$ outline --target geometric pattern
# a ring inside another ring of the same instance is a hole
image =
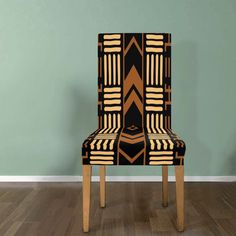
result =
[[[82,150],[83,164],[106,165],[184,165],[185,143],[171,130],[171,35],[166,33],[109,33],[109,34],[98,34],[98,129],[85,140],[82,146]]]

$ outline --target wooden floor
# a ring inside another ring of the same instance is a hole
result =
[[[169,204],[168,208],[163,208],[161,204],[161,183],[107,183],[107,204],[105,209],[99,208],[99,194],[98,183],[93,183],[92,188],[90,230],[88,234],[82,234],[82,192],[81,183],[40,183],[14,184],[0,183],[0,236],[10,236],[14,235],[23,236],[32,236],[37,235],[44,236],[53,235],[57,236],[64,235],[93,235],[106,236],[138,235],[142,236],[155,235],[236,235],[236,183],[185,183],[186,229],[184,233],[177,233],[174,226],[176,217],[175,204],[175,192],[174,183],[170,183]]]

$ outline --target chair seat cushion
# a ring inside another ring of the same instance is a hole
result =
[[[82,150],[83,164],[104,165],[184,165],[185,144],[172,130],[168,129],[144,128],[132,126],[131,127],[119,128],[98,129],[85,140],[82,146]]]

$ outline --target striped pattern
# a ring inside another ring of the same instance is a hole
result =
[[[111,33],[109,34],[99,34],[98,40],[98,129],[94,132],[84,141],[82,149],[83,164],[110,165],[184,165],[185,143],[171,130],[171,39],[170,34],[159,34],[155,33],[139,34],[131,34]]]
[[[163,55],[148,53],[146,57],[146,82],[148,86],[154,86],[152,85],[159,86],[159,87],[163,85]]]
[[[114,34],[112,35],[104,35],[104,39],[103,43],[104,47],[104,51],[105,53],[109,52],[107,53],[117,52],[121,52],[121,45],[120,47],[121,41],[120,42],[121,35],[119,34]],[[111,55],[110,53],[109,55]]]
[[[114,152],[112,151],[91,151],[90,162],[90,164],[113,164],[114,156]]]
[[[146,111],[162,111],[163,109],[163,88],[159,87],[146,87],[146,108],[145,106]]]
[[[117,87],[113,87],[115,88],[104,88],[104,110],[107,111],[121,111],[121,88]]]
[[[163,35],[147,34],[146,37],[146,52],[151,53],[162,53],[163,51],[163,46],[164,44],[163,39]]]

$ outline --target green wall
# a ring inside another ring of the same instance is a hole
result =
[[[81,143],[86,136],[97,128],[97,33],[102,32],[172,32],[172,72],[173,128],[187,143],[186,161],[186,175],[236,175],[236,97],[235,93],[236,81],[236,46],[236,1],[184,0],[143,1],[139,0],[96,0],[92,1],[84,0],[0,0],[0,175],[81,175]],[[160,167],[109,167],[107,175],[160,175]]]

